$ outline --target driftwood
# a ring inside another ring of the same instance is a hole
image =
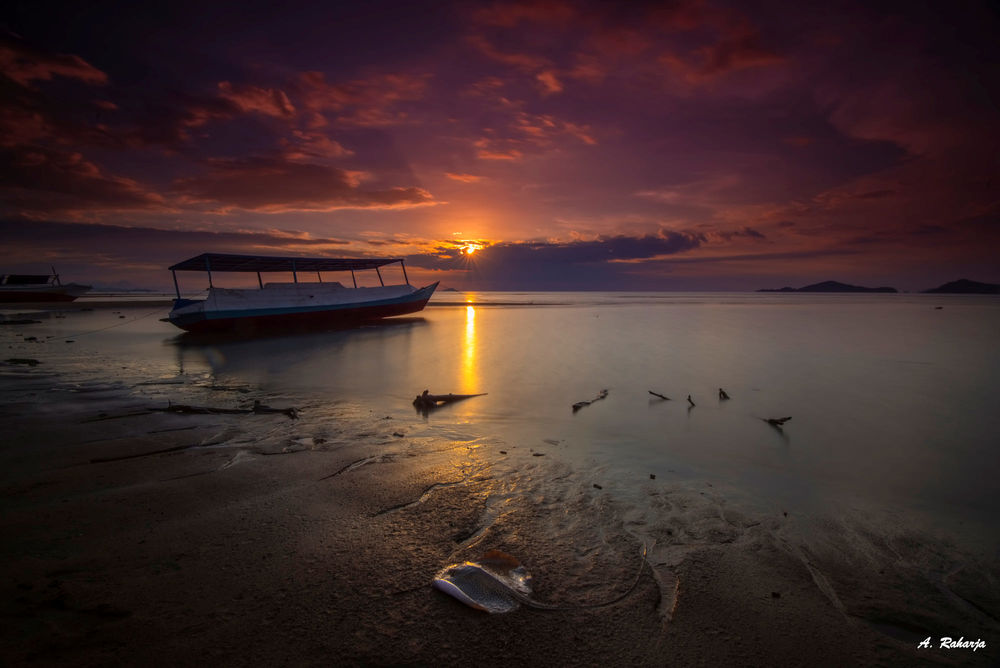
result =
[[[789,417],[775,418],[760,418],[764,421],[770,425],[777,428],[781,428],[784,424],[786,422],[792,419],[790,416]]]
[[[294,407],[286,408],[273,408],[262,404],[258,401],[255,401],[253,407],[249,409],[235,409],[208,407],[193,406],[180,404],[170,404],[165,408],[154,407],[149,410],[182,414],[263,414],[278,413],[283,414],[293,419],[298,417],[297,411]]]
[[[572,408],[574,413],[582,408],[591,404],[594,402],[604,399],[608,394],[608,389],[602,389],[600,393],[594,399],[587,401],[581,401],[573,404]]]
[[[670,400],[670,398],[664,395],[650,390],[649,393],[650,394],[663,400]]]
[[[724,389],[720,388],[719,389],[719,399],[722,400],[726,400],[730,399],[729,395],[726,393]]]
[[[452,394],[440,395],[430,394],[429,390],[425,390],[413,400],[413,404],[417,409],[426,410],[433,409],[457,401],[479,396],[483,396],[487,393],[471,394]]]

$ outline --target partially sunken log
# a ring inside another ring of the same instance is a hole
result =
[[[582,408],[591,404],[596,401],[603,400],[608,394],[608,389],[604,389],[600,391],[598,396],[591,400],[587,401],[582,401],[575,403],[572,407],[574,413]]]
[[[297,411],[294,407],[288,408],[273,408],[262,404],[257,400],[251,409],[235,409],[193,406],[178,404],[168,404],[167,408],[151,407],[149,410],[182,414],[265,414],[278,413],[283,414],[293,419],[298,418]]]
[[[425,390],[413,400],[413,405],[417,408],[423,410],[427,410],[436,408],[457,401],[479,396],[483,396],[487,393],[471,394],[454,394],[438,395],[430,394],[429,390]]]
[[[772,426],[780,428],[784,425],[784,423],[792,419],[790,416],[789,417],[775,418],[761,418],[766,422]]]
[[[670,400],[670,398],[664,395],[650,390],[649,394],[659,398],[663,400]]]

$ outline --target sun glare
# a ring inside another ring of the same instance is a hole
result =
[[[465,246],[461,251],[467,255],[472,255],[482,247],[479,245],[470,243]]]

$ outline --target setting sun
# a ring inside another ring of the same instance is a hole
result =
[[[470,243],[463,248],[462,252],[468,255],[472,255],[478,250],[482,248],[480,245]]]

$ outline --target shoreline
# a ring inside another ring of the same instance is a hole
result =
[[[296,391],[245,369],[309,352],[296,337],[237,356],[240,346],[206,348],[207,357],[189,356],[149,317],[134,336],[72,340],[57,331],[92,333],[142,320],[115,313],[109,309],[23,329],[7,328],[8,358],[41,358],[37,366],[0,361],[0,414],[6,427],[0,449],[0,562],[6,573],[0,646],[5,665],[245,664],[470,665],[493,662],[509,665],[993,665],[1000,640],[1000,569],[995,548],[974,548],[910,514],[845,502],[841,507],[752,505],[735,481],[661,469],[617,470],[572,454],[575,442],[502,441],[445,410],[429,423],[412,410],[409,393],[352,395],[345,384],[333,392]],[[532,600],[561,609],[522,608],[501,616],[474,611],[430,586],[434,575],[450,564],[479,560],[491,548],[518,558],[534,577]],[[282,414],[173,414],[161,410],[170,403],[244,409],[254,402],[298,410],[298,419]],[[938,648],[941,637],[983,639],[985,649]],[[228,358],[235,371],[212,365]]]
[[[6,665],[175,664],[211,661],[231,666],[249,663],[467,665],[497,661],[508,665],[695,664],[913,665],[921,662],[989,665],[1000,626],[984,612],[997,605],[996,590],[976,589],[990,571],[947,552],[947,547],[901,529],[867,536],[863,524],[829,524],[818,540],[804,541],[795,524],[809,518],[746,515],[705,483],[643,482],[648,508],[632,506],[591,485],[592,475],[509,444],[486,441],[445,441],[409,431],[404,420],[361,418],[292,420],[282,415],[179,415],[140,411],[142,398],[115,391],[94,400],[0,405],[8,429],[2,457],[4,599],[5,631],[0,634]],[[523,607],[506,615],[490,615],[468,608],[430,587],[432,576],[447,564],[477,559],[494,547],[517,557],[535,577],[534,599],[567,608],[554,612]],[[985,639],[981,652],[917,649],[923,634]],[[625,593],[634,579],[641,544],[650,548],[634,590],[612,605],[587,608]],[[944,587],[936,589],[926,581],[927,568],[942,570]]]

